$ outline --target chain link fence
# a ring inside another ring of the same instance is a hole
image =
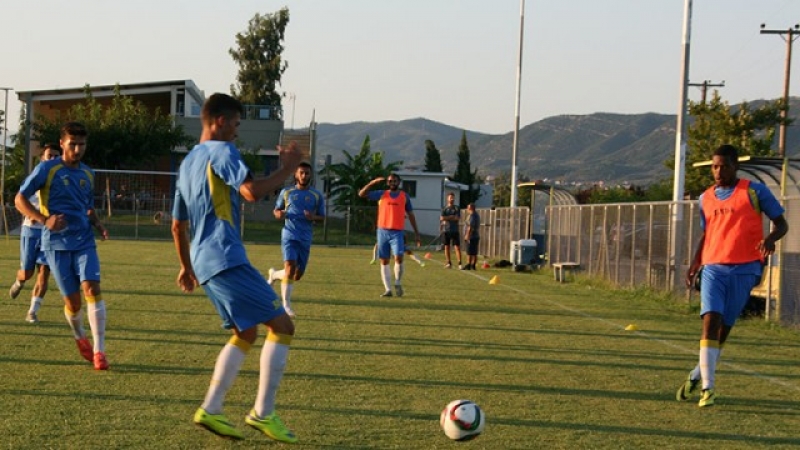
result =
[[[662,202],[561,206],[549,207],[548,245],[550,264],[569,262],[578,264],[585,273],[610,281],[619,286],[636,286],[643,285],[662,290],[684,289],[682,281],[701,233],[697,201],[679,202]],[[791,325],[800,325],[800,228],[791,226],[800,222],[800,197],[783,198],[790,230],[786,237],[780,242],[778,255],[772,258],[761,284],[753,293],[765,299],[765,318]],[[764,227],[766,233],[771,222],[765,218]],[[680,257],[679,263],[675,264],[672,254]],[[677,227],[673,219],[676,214],[679,220]]]

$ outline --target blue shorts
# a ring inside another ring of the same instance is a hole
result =
[[[467,250],[467,255],[470,256],[478,256],[480,238],[473,238],[468,241]]]
[[[79,291],[82,283],[85,281],[100,281],[100,264],[97,252],[96,247],[89,247],[84,249],[71,251],[57,250],[48,250],[44,252],[51,270],[53,276],[56,281],[62,296],[67,296]]]
[[[33,271],[37,265],[48,265],[44,253],[40,248],[41,240],[41,235],[37,236],[28,236],[22,235],[20,238],[20,268],[25,271]]]
[[[724,325],[732,327],[735,323],[749,299],[752,288],[756,286],[760,280],[761,264],[757,261],[752,263],[736,265],[726,265],[712,264],[704,266],[701,275],[701,317],[708,312],[715,312],[722,315]]]
[[[204,290],[222,319],[222,326],[227,329],[235,328],[240,331],[244,331],[261,323],[265,323],[280,315],[285,313],[281,300],[261,274],[251,264],[245,264],[227,269],[211,277],[203,286]]]
[[[282,247],[283,261],[295,261],[298,269],[300,273],[304,273],[309,259],[311,243],[293,239],[282,239],[281,243]]]
[[[378,228],[377,233],[378,258],[383,259],[388,259],[393,254],[397,256],[403,256],[405,248],[404,230],[394,230]]]

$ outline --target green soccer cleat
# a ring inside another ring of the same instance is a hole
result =
[[[376,259],[372,259],[369,263],[371,265],[377,264],[376,263]]]
[[[262,419],[259,419],[254,409],[245,417],[245,422],[252,427],[260,431],[270,438],[277,441],[288,443],[297,443],[298,439],[295,435],[293,431],[283,424],[279,417],[274,413]]]
[[[713,389],[707,389],[702,391],[701,397],[697,406],[701,408],[706,407],[713,406],[717,397]]]
[[[198,408],[194,416],[193,420],[196,425],[203,427],[212,432],[222,437],[233,439],[243,439],[244,435],[229,422],[226,416],[219,414],[215,415],[209,414],[201,408]]]
[[[680,401],[684,401],[689,399],[694,393],[697,389],[699,385],[700,379],[694,380],[687,376],[687,379],[679,388],[676,394],[676,400]]]

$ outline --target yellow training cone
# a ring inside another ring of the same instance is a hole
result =
[[[499,283],[499,279],[497,275],[496,275],[492,277],[489,282],[490,285],[495,285]]]
[[[624,328],[627,331],[635,331],[639,330],[638,326],[635,324],[630,324]]]

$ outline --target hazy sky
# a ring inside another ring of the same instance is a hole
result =
[[[191,79],[207,94],[229,91],[238,70],[228,52],[255,13],[272,13],[287,5],[290,11],[284,56],[289,65],[280,89],[295,94],[296,101],[284,101],[286,126],[306,127],[315,111],[318,123],[397,120],[423,117],[460,128],[489,133],[507,133],[514,129],[520,14],[520,0],[299,0],[269,1],[145,0],[129,1],[105,0],[33,0],[5,2],[1,9],[0,86],[24,90]],[[525,9],[520,121],[521,127],[552,115],[603,112],[633,113],[654,112],[674,114],[677,110],[680,81],[684,0],[526,0]],[[800,0],[693,0],[690,81],[726,82],[720,93],[730,103],[783,96],[786,43],[780,36],[759,34],[761,22],[769,29],[787,29],[800,21]],[[800,47],[796,45],[791,83],[793,96],[800,93]],[[16,130],[19,105],[12,90],[9,101],[10,131]],[[690,99],[700,100],[700,88],[689,88]]]

